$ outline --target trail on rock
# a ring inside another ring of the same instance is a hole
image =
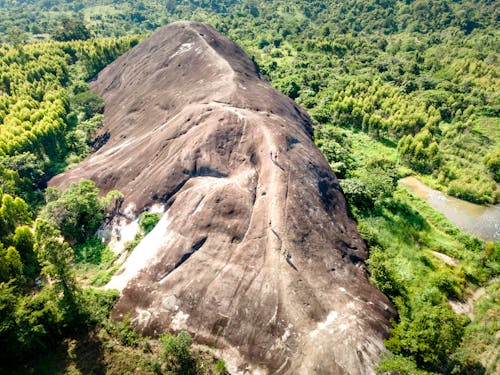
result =
[[[233,373],[309,374],[313,373],[372,374],[389,331],[389,321],[395,313],[388,299],[369,283],[364,261],[369,254],[348,211],[337,180],[326,161],[312,141],[312,123],[306,112],[291,100],[271,87],[259,74],[252,61],[239,47],[207,25],[188,22],[178,22],[162,28],[103,70],[91,86],[105,98],[104,125],[100,132],[109,135],[107,143],[72,170],[55,177],[49,184],[63,187],[82,178],[91,178],[103,192],[118,188],[124,195],[123,212],[132,217],[155,205],[163,205],[165,213],[157,225],[134,250],[107,286],[120,289],[121,296],[111,315],[117,320],[129,315],[136,327],[147,334],[158,335],[166,331],[189,330],[195,341],[216,347]]]

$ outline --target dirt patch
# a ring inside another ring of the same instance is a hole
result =
[[[445,254],[435,251],[431,251],[432,254],[443,261],[445,263],[451,266],[455,266],[459,264],[459,260],[456,259]]]

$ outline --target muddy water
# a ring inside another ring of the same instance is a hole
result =
[[[485,240],[494,241],[500,241],[500,205],[492,206],[483,206],[467,202],[447,195],[439,191],[432,189],[424,184],[414,177],[410,176],[400,180],[399,184],[407,188],[413,194],[425,200],[432,206],[446,216],[451,222],[464,231],[475,235]]]

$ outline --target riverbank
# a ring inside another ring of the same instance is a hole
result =
[[[404,187],[414,195],[428,202],[432,207],[440,212],[450,220],[454,225],[466,232],[477,236],[486,241],[500,241],[500,205],[490,206],[484,206],[475,204],[449,196],[440,191],[431,188],[424,184],[417,178],[413,176],[409,176],[400,180],[399,184]]]

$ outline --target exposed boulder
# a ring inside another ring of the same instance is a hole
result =
[[[188,22],[178,22],[162,28],[103,70],[91,86],[105,98],[105,119],[102,134],[107,134],[107,143],[75,168],[54,178],[50,184],[64,186],[82,178],[91,178],[103,190],[119,189],[125,195],[124,208],[135,214],[154,204],[164,203],[166,211],[159,223],[133,252],[108,286],[120,289],[121,297],[113,312],[116,319],[129,314],[139,329],[148,334],[159,334],[167,330],[188,330],[196,341],[216,347],[234,371],[248,370],[253,373],[300,374],[371,374],[380,354],[394,311],[387,298],[369,283],[365,266],[367,249],[347,211],[346,203],[335,176],[312,140],[311,121],[306,112],[260,77],[253,63],[239,47],[207,25]]]

